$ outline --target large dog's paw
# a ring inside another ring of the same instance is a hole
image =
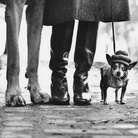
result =
[[[46,93],[37,93],[37,95],[31,95],[31,101],[35,104],[46,104],[50,103],[51,99],[50,96]]]
[[[33,86],[29,86],[27,87],[30,92],[30,94],[31,102],[35,104],[47,104],[51,102],[51,97],[46,93],[42,93],[39,86],[35,85],[31,85]]]
[[[26,103],[23,97],[21,96],[23,95],[17,94],[18,95],[14,94],[13,95],[11,94],[6,94],[6,106],[16,107],[25,106],[26,104]]]

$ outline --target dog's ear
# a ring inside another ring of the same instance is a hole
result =
[[[131,62],[127,68],[129,70],[131,70],[137,63],[138,62],[133,62],[132,64]]]
[[[106,54],[106,57],[108,64],[112,66],[113,64],[112,58],[111,58],[109,54]]]

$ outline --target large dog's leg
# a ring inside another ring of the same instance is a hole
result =
[[[19,85],[19,73],[20,69],[19,64],[19,56],[18,41],[20,28],[20,24],[22,16],[23,8],[24,5],[26,0],[7,0],[6,3],[6,12],[5,17],[7,25],[7,52],[8,57],[7,62],[7,82],[6,99],[6,105],[9,106],[21,106],[25,105],[25,102],[21,94],[20,86]]]
[[[33,0],[29,1],[29,4],[26,11],[27,23],[28,27],[28,33],[27,31],[28,37],[28,65],[26,75],[27,78],[29,78],[28,87],[28,88],[30,92],[31,101],[36,104],[43,103],[49,103],[50,99],[50,97],[46,92],[45,94],[41,92],[41,89],[38,82],[38,73],[37,75],[38,70],[39,56],[40,42],[41,38],[41,34],[43,23],[43,16],[45,4],[45,0]]]

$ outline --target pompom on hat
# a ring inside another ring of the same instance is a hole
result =
[[[116,52],[115,53],[115,54],[111,56],[112,60],[114,63],[117,62],[122,63],[128,66],[131,62],[132,61],[128,55],[128,53],[124,51],[120,50]]]

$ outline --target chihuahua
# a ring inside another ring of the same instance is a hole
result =
[[[104,64],[102,68],[100,68],[101,74],[100,89],[101,87],[101,102],[103,102],[103,104],[107,105],[107,91],[108,87],[115,88],[115,101],[116,103],[125,104],[124,97],[126,90],[128,82],[128,70],[130,70],[138,63],[136,62],[131,62],[131,60],[128,56],[128,54],[124,51],[118,50],[115,54],[111,56],[108,54],[106,54],[106,57],[108,64]],[[122,88],[120,100],[119,102],[118,98],[118,91],[121,87]]]

